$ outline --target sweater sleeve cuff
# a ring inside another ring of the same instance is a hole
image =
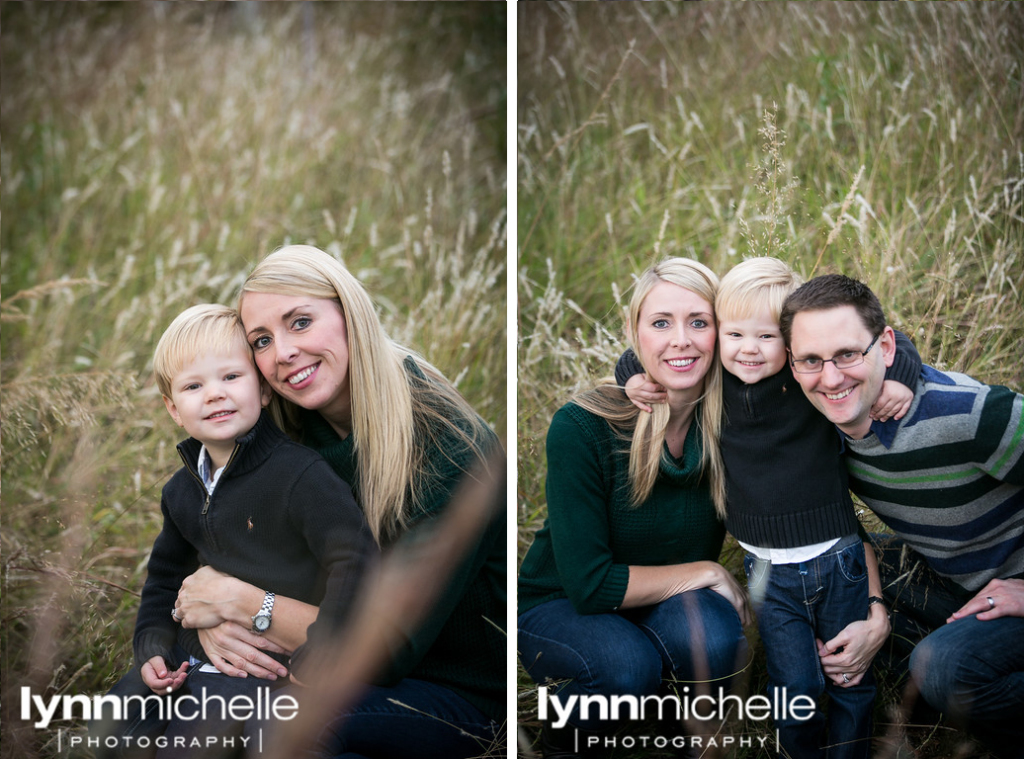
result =
[[[599,589],[595,593],[585,609],[577,611],[584,613],[606,613],[618,610],[621,606],[624,599],[629,579],[629,566],[624,564],[614,564],[609,570]]]
[[[172,646],[174,642],[173,638],[169,638],[166,632],[162,630],[146,630],[136,635],[133,646],[136,668],[141,668],[149,659],[160,655],[168,666],[173,664]]]
[[[912,342],[906,335],[900,332],[896,332],[896,342],[897,350],[892,365],[885,371],[885,379],[896,381],[916,392],[918,377],[921,371],[921,360]]]
[[[618,385],[624,387],[627,381],[633,376],[644,372],[643,366],[631,348],[627,348],[618,361],[615,368],[615,378]]]

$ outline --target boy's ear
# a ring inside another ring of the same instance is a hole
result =
[[[183,427],[180,415],[173,400],[164,394],[162,398],[165,404],[166,409],[172,418],[179,427]]]
[[[266,407],[269,403],[273,395],[273,392],[267,380],[260,374],[259,382],[260,380],[261,406]]]

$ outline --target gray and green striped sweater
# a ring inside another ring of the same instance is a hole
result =
[[[963,374],[942,372],[924,365],[911,408],[901,421],[873,422],[870,433],[862,440],[846,439],[850,487],[864,502],[936,571],[973,592],[994,578],[1024,577],[1024,397],[1004,387],[985,385]]]

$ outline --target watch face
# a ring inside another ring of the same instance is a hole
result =
[[[270,620],[269,616],[257,615],[254,620],[254,627],[260,631],[264,631],[268,629],[270,625]]]

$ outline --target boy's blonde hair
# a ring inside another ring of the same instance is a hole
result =
[[[769,257],[760,257],[746,260],[736,265],[721,279],[716,302],[716,317],[719,323],[723,320],[744,320],[766,311],[770,313],[773,321],[779,324],[784,300],[803,282],[802,278],[781,260]]]
[[[652,404],[652,413],[643,413],[627,399],[618,385],[602,385],[578,395],[572,400],[578,405],[606,419],[631,439],[629,474],[632,493],[631,501],[635,507],[645,501],[652,491],[659,472],[663,446],[670,413],[667,403]],[[640,276],[635,285],[629,307],[628,340],[639,357],[638,326],[643,303],[655,286],[662,282],[671,283],[698,295],[716,309],[717,276],[703,264],[690,259],[670,258],[657,263]],[[725,478],[719,443],[723,411],[721,362],[714,360],[705,377],[699,412],[696,419],[702,438],[702,471],[707,480],[717,512],[725,516]]]
[[[438,437],[440,430],[463,439],[482,461],[481,442],[489,435],[474,410],[437,369],[415,352],[392,341],[381,324],[372,301],[362,284],[336,259],[314,246],[290,245],[275,251],[260,262],[242,285],[239,309],[247,291],[324,299],[339,303],[346,323],[349,357],[348,375],[351,391],[351,424],[358,464],[358,500],[378,544],[387,545],[403,532],[428,484],[427,442]],[[282,428],[295,437],[301,436],[300,408],[275,394],[270,406],[271,413]],[[428,380],[424,381],[408,373],[403,364],[411,356]]]
[[[236,340],[252,360],[252,356],[239,315],[234,309],[218,304],[202,304],[188,308],[175,318],[160,338],[154,352],[153,366],[157,384],[164,397],[170,397],[174,377],[199,355],[209,352],[226,352],[233,347]]]

